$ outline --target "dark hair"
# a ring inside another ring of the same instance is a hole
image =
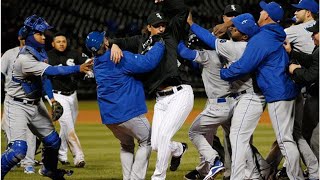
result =
[[[67,38],[66,34],[62,32],[58,32],[53,35],[53,39],[58,36],[63,36]]]

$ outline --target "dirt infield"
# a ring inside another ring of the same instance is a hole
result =
[[[80,123],[101,123],[100,115],[98,110],[80,110],[79,113],[77,122]],[[188,117],[186,121],[188,123],[192,123],[192,122],[195,118],[201,111],[197,110],[193,110]],[[269,115],[268,115],[267,111],[263,111],[265,112],[263,113],[259,123],[268,124],[270,123]],[[146,115],[150,122],[150,119],[151,121],[153,115],[153,111],[149,111]]]

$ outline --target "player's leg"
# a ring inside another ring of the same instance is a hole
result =
[[[233,117],[231,121],[232,125],[230,131],[230,139],[232,147],[232,165],[231,169],[232,171],[231,175],[231,179],[244,179],[245,175],[244,173],[246,165],[246,154],[249,153],[252,157],[252,152],[249,144],[251,136],[253,133],[259,121],[261,115],[264,109],[265,103],[264,96],[256,94],[253,92],[244,94],[239,97],[239,101],[236,107],[235,106]]]
[[[319,162],[319,122],[318,124],[315,129],[314,128],[311,138],[311,142],[310,140],[311,147]]]
[[[62,177],[66,174],[71,175],[68,171],[57,169],[58,163],[58,152],[60,147],[61,141],[61,140],[58,134],[55,130],[54,126],[51,120],[47,110],[43,102],[44,101],[40,101],[40,105],[38,105],[37,110],[38,112],[30,122],[32,127],[31,130],[36,136],[42,140],[43,146],[42,160],[43,164],[39,172],[41,175],[51,177],[49,178],[55,179],[64,178]]]
[[[295,103],[295,118],[293,134],[294,140],[296,141],[301,157],[302,158],[304,163],[307,167],[309,174],[309,178],[312,179],[319,179],[319,166],[318,161],[316,157],[311,149],[309,145],[303,137],[301,131],[303,115],[303,104],[303,97],[301,93],[296,99]]]
[[[268,103],[268,111],[277,140],[279,147],[283,155],[285,156],[287,164],[287,174],[290,179],[303,179],[302,171],[300,167],[299,160],[300,158],[298,149],[296,144],[293,138],[294,112],[294,100],[289,101],[280,101]]]
[[[24,172],[28,174],[36,173],[35,172],[34,166],[35,164],[35,160],[36,142],[36,136],[31,132],[32,131],[28,128],[27,127],[26,134],[27,139],[26,139],[28,147],[26,156],[21,162],[21,167],[24,167]]]
[[[183,88],[179,91],[177,91],[173,94],[168,96],[160,97],[163,111],[164,115],[161,121],[161,125],[160,125],[157,139],[158,147],[157,159],[156,168],[152,177],[152,179],[165,179],[167,167],[168,167],[168,161],[171,155],[174,157],[181,157],[184,151],[183,144],[176,142],[170,140],[179,129],[180,129],[193,107],[194,97],[193,92],[191,86],[187,85],[181,85]]]
[[[72,119],[72,114],[69,102],[68,101],[68,96],[61,95],[56,93],[54,93],[54,97],[63,107],[63,113],[59,120],[60,128],[59,136],[61,139],[61,145],[60,145],[58,158],[61,163],[64,164],[69,164],[68,157],[68,140],[67,142],[68,137],[69,127],[73,124]]]
[[[68,97],[72,120],[70,124],[68,123],[70,127],[68,127],[69,131],[68,133],[67,140],[70,150],[72,153],[74,157],[74,165],[77,167],[84,167],[85,165],[84,153],[83,153],[79,138],[78,137],[76,133],[75,127],[75,123],[78,115],[78,102],[76,94],[76,92],[74,93]]]
[[[126,121],[126,126],[130,127],[131,131],[131,135],[137,139],[139,145],[137,150],[135,154],[134,162],[132,166],[131,172],[130,179],[145,179],[148,165],[149,159],[151,152],[151,144],[150,140],[151,136],[151,132],[150,125],[147,119],[144,115],[140,115],[140,116],[134,118],[127,122]]]
[[[128,121],[120,124],[116,124],[106,125],[113,133],[116,138],[119,139],[121,147],[120,154],[120,158],[122,166],[122,168],[123,180],[130,180],[130,176],[132,168],[132,166],[134,162],[134,148],[135,146],[134,141],[134,137],[130,135],[130,133],[131,129],[127,125]]]
[[[31,116],[28,112],[32,113],[33,108],[18,102],[12,100],[12,98],[7,98],[5,102],[5,107],[4,111],[5,117],[8,122],[7,134],[10,140],[7,150],[2,154],[1,159],[1,179],[3,179],[6,174],[16,165],[23,159],[25,158],[27,151],[26,132],[28,119]]]

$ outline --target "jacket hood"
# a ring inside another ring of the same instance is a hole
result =
[[[285,41],[286,37],[286,34],[283,28],[283,26],[282,28],[279,24],[273,23],[272,24],[268,24],[261,27],[260,26],[260,30],[265,30],[270,32],[268,33],[270,33],[277,39],[281,41]]]

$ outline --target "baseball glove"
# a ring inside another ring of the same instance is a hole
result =
[[[62,116],[63,112],[63,108],[61,104],[57,101],[54,101],[52,104],[52,120],[55,121],[56,121]]]

